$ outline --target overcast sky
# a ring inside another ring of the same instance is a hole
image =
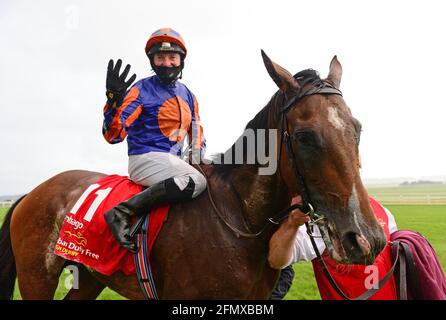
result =
[[[145,44],[150,34],[158,28],[169,26],[183,34],[188,50],[183,82],[197,95],[209,153],[226,150],[241,133],[245,125],[269,100],[277,88],[265,70],[260,53],[261,48],[275,61],[293,73],[306,68],[317,69],[325,78],[331,58],[336,54],[343,67],[344,74],[341,85],[345,100],[354,114],[364,125],[360,149],[363,161],[362,178],[418,177],[446,174],[446,107],[445,98],[446,50],[445,46],[446,14],[444,1],[281,1],[229,1],[46,1],[0,0],[0,109],[2,121],[0,128],[0,195],[28,192],[43,181],[60,172],[72,169],[82,169],[127,175],[127,144],[110,145],[103,139],[101,131],[105,86],[106,66],[110,58],[119,58],[132,65],[132,70],[140,79],[151,75],[149,62],[144,53]]]

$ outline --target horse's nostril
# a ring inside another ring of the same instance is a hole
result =
[[[365,256],[369,255],[371,250],[371,246],[370,244],[364,236],[365,235],[360,235],[356,234],[356,240],[364,255]]]
[[[343,236],[342,243],[343,247],[346,252],[354,252],[357,247],[358,249],[358,245],[356,239],[356,233],[352,232],[348,232]]]
[[[342,245],[343,245],[345,251],[353,255],[357,255],[366,256],[370,253],[371,249],[371,245],[363,235],[360,235],[354,232],[347,232],[343,237]]]

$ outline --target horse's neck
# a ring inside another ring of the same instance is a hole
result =
[[[229,178],[234,190],[241,201],[241,205],[245,221],[252,231],[258,231],[267,223],[267,219],[275,215],[286,206],[289,197],[277,174],[271,175],[258,175],[258,167],[252,165],[245,165],[233,169]]]

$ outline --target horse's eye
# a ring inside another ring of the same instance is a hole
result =
[[[297,142],[302,146],[311,147],[311,146],[315,147],[319,144],[317,144],[317,140],[314,133],[309,131],[297,131],[299,132],[295,132],[294,137]]]

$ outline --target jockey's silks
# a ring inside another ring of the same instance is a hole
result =
[[[122,105],[118,108],[113,109],[107,103],[104,108],[103,136],[110,143],[114,144],[122,141],[127,137],[129,155],[143,154],[151,151],[162,152],[171,152],[175,154],[180,154],[186,134],[195,149],[205,151],[205,140],[200,120],[197,100],[191,91],[183,84],[178,81],[170,85],[164,85],[157,75],[137,81],[127,93]]]
[[[390,235],[388,224],[389,219],[383,207],[375,200],[370,197],[370,203],[378,221],[383,227],[387,242],[385,247],[375,260],[373,266],[357,265],[348,265],[340,264],[330,258],[326,249],[322,256],[331,275],[342,291],[350,298],[354,298],[362,294],[384,277],[391,268],[392,264],[391,254]],[[329,282],[318,259],[317,258],[312,260],[315,276],[322,300],[342,300],[345,299],[338,294]],[[397,299],[397,292],[393,274],[382,288],[373,295],[369,300],[393,300]]]

